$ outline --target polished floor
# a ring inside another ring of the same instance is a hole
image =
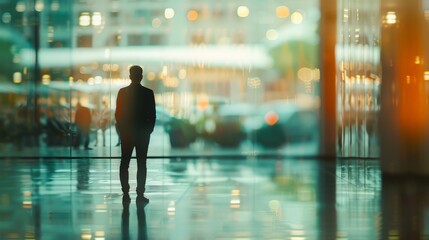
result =
[[[424,180],[382,180],[377,160],[350,160],[324,161],[316,159],[261,159],[249,157],[245,159],[150,159],[148,166],[147,195],[151,202],[145,206],[137,205],[133,194],[130,206],[122,206],[118,173],[119,159],[0,159],[0,239],[289,239],[293,240],[314,239],[429,239],[429,188]],[[135,160],[131,166],[131,186],[135,188]]]

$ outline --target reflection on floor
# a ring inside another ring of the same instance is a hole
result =
[[[407,181],[381,183],[378,161],[342,160],[330,163],[316,160],[282,159],[248,159],[243,160],[212,159],[177,160],[161,159],[151,159],[148,165],[147,197],[151,200],[147,206],[135,205],[135,194],[129,208],[122,205],[118,175],[119,161],[97,159],[57,160],[11,160],[3,159],[0,163],[0,239],[296,239],[423,239],[429,237],[429,188],[422,183]],[[131,166],[131,186],[135,188],[135,160]]]

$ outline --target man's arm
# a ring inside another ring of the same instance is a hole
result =
[[[151,89],[150,94],[151,92],[150,96],[149,101],[150,99],[149,112],[149,122],[151,131],[149,132],[153,132],[154,126],[155,128],[156,116],[156,107],[154,93]]]
[[[120,130],[120,127],[122,123],[122,119],[121,117],[123,116],[122,111],[123,111],[122,106],[122,92],[120,89],[117,96],[116,104],[115,117],[115,119],[117,124]]]

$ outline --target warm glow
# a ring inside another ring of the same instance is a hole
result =
[[[89,26],[90,24],[90,20],[91,22],[90,16],[88,12],[85,12],[81,13],[81,14],[79,18],[79,25],[82,26]]]
[[[198,19],[198,15],[199,15],[197,11],[195,10],[189,10],[187,15],[187,19],[190,21],[196,21]]]
[[[249,13],[249,8],[246,6],[239,6],[237,9],[237,15],[240,17],[245,18],[243,17],[248,17]]]
[[[279,118],[278,114],[272,111],[271,111],[265,114],[265,121],[267,125],[272,126],[276,124],[278,122]]]
[[[51,3],[51,10],[54,11],[58,11],[60,9],[60,5],[58,1],[55,1]]]
[[[15,72],[13,75],[13,82],[16,83],[21,83],[22,81],[22,74],[19,72]]]
[[[285,6],[278,6],[276,9],[276,14],[278,18],[287,18],[289,15],[289,8]]]
[[[175,207],[175,203],[174,201],[170,201],[169,205],[167,209],[168,215],[172,216],[175,215],[175,209],[176,211]]]
[[[186,69],[182,69],[180,70],[179,71],[178,75],[180,80],[181,78],[182,80],[186,78],[187,74],[187,73]]]
[[[272,40],[277,40],[278,38],[278,33],[277,31],[273,29],[269,29],[266,33],[266,38],[269,40],[274,41]]]
[[[32,201],[23,201],[22,203],[22,207],[26,209],[32,208]]]
[[[35,10],[39,12],[43,11],[44,5],[43,0],[37,0],[35,4]]]
[[[19,1],[18,3],[17,1],[16,7],[16,11],[19,12],[24,12],[26,10],[26,6],[24,2],[23,1]]]
[[[386,23],[389,24],[395,24],[397,21],[396,13],[392,11],[388,11],[390,12],[387,12],[386,19]]]
[[[161,26],[161,20],[158,18],[154,18],[152,21],[152,26],[155,28],[157,28]]]
[[[95,26],[100,26],[102,23],[102,17],[100,12],[94,12],[92,16],[92,25]]]
[[[197,98],[197,106],[198,110],[203,111],[204,111],[208,108],[209,104],[209,98],[207,94],[200,94]]]
[[[298,78],[302,81],[306,82],[308,81],[312,81],[314,79],[313,75],[313,71],[312,69],[303,67],[298,70]]]
[[[102,82],[102,77],[100,76],[95,76],[94,81],[95,84],[101,84]]]
[[[113,72],[114,71],[118,71],[119,69],[119,65],[117,64],[113,64],[111,68]]]
[[[164,65],[162,69],[161,76],[163,78],[167,77],[168,73],[168,67]]]
[[[106,58],[110,58],[111,52],[109,48],[106,48],[104,52],[105,59]]]
[[[147,73],[147,77],[146,75],[147,80],[152,81],[155,79],[156,75],[154,72],[151,72]]]
[[[313,80],[318,81],[320,80],[320,69],[317,68],[313,70]]]
[[[419,56],[416,56],[415,59],[415,64],[421,64],[421,61]]]
[[[260,87],[261,86],[261,82],[260,78],[256,77],[254,78],[249,78],[247,83],[249,87],[254,88],[255,88],[255,89]]]
[[[173,88],[178,87],[179,83],[179,81],[177,77],[167,77],[163,80],[164,86],[168,87],[172,87]]]
[[[91,233],[83,233],[82,232],[81,237],[82,240],[91,239],[92,237]]]
[[[45,73],[42,77],[42,84],[45,85],[49,85],[51,80],[51,79],[50,75],[46,74]]]
[[[291,15],[291,19],[292,23],[297,24],[298,24],[302,23],[303,19],[303,15],[299,12],[295,12]]]
[[[164,12],[164,15],[166,19],[172,19],[174,17],[175,13],[174,9],[170,8],[166,8]]]
[[[234,196],[239,196],[240,194],[240,190],[236,189],[235,189],[231,191],[231,195]]]
[[[424,74],[424,79],[425,81],[429,81],[429,71],[425,71]]]

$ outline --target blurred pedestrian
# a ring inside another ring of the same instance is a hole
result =
[[[103,107],[100,114],[99,125],[100,130],[101,128],[102,134],[102,142],[103,146],[106,146],[106,130],[109,128],[111,120],[111,112],[108,106],[107,101],[103,101],[102,103]]]
[[[143,69],[139,66],[134,65],[129,70],[131,82],[132,81],[130,85],[119,90],[117,98],[115,116],[120,135],[121,145],[120,180],[123,194],[123,201],[130,202],[129,189],[129,174],[128,169],[133,150],[136,149],[137,163],[137,186],[136,190],[137,194],[137,202],[149,203],[149,199],[144,196],[145,190],[147,171],[147,153],[150,139],[150,135],[153,131],[155,125],[156,115],[154,94],[152,90],[141,85],[140,83],[143,77]]]
[[[77,107],[75,115],[75,122],[77,129],[77,140],[75,146],[76,149],[78,149],[83,141],[84,150],[89,150],[93,149],[89,147],[90,138],[91,116],[90,108],[82,106],[80,103],[77,103]]]

